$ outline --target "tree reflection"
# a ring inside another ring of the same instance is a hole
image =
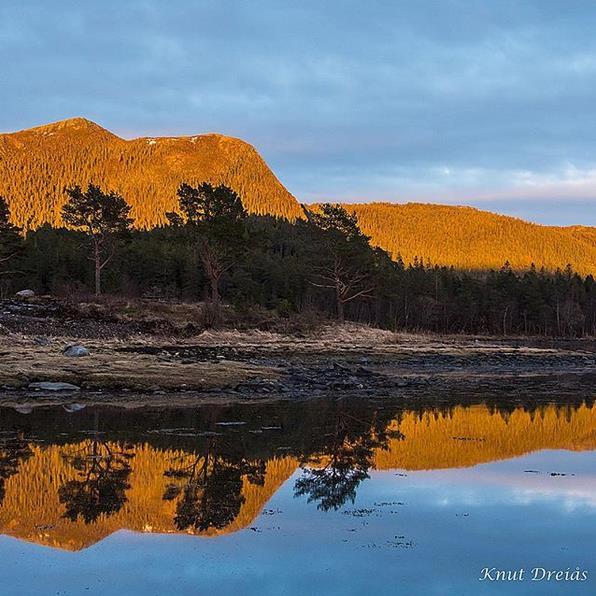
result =
[[[33,454],[29,444],[25,439],[23,433],[20,432],[10,436],[0,439],[0,504],[2,503],[5,495],[5,482],[18,472],[20,464],[26,460]]]
[[[206,531],[210,529],[221,529],[232,523],[236,518],[245,499],[242,493],[244,476],[251,484],[264,485],[266,462],[262,460],[252,462],[238,456],[224,456],[217,452],[217,441],[213,438],[207,444],[203,454],[197,455],[190,465],[170,469],[164,474],[175,481],[166,488],[163,498],[167,500],[178,499],[174,521],[176,526],[180,530],[191,528],[200,531]]]
[[[74,455],[66,458],[79,474],[77,479],[68,481],[60,487],[58,493],[60,502],[67,507],[63,516],[75,522],[80,516],[86,524],[96,521],[102,514],[111,515],[119,511],[126,501],[125,491],[129,488],[128,479],[131,471],[130,460],[134,455],[131,450],[123,448],[120,444],[104,442],[95,438],[91,441],[84,443],[83,449]]]
[[[398,431],[389,431],[385,423],[379,420],[375,414],[370,421],[361,420],[344,411],[339,411],[336,419],[334,429],[329,436],[329,441],[322,453],[312,456],[300,465],[303,469],[302,476],[295,482],[294,497],[307,496],[307,502],[318,502],[317,508],[324,511],[340,509],[348,500],[354,502],[357,488],[361,482],[369,477],[368,471],[373,463],[375,449],[386,449],[388,438],[404,438]]]

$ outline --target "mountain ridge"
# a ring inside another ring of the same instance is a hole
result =
[[[125,139],[85,118],[77,117],[6,134],[0,134],[0,194],[8,200],[14,223],[27,229],[36,228],[45,223],[61,226],[60,210],[66,199],[64,187],[75,184],[85,186],[90,182],[115,190],[123,195],[132,207],[132,215],[139,227],[146,228],[166,222],[165,213],[176,208],[176,188],[183,181],[194,183],[206,181],[216,184],[227,184],[243,196],[247,210],[255,214],[270,214],[293,220],[304,215],[300,205],[275,176],[253,146],[240,139],[214,133],[175,137],[144,137]]]
[[[148,136],[124,139],[90,120],[80,116],[0,135],[0,194],[8,200],[13,222],[27,230],[49,223],[54,226],[62,226],[61,209],[66,199],[63,188],[75,184],[85,186],[91,182],[121,193],[132,207],[132,215],[138,228],[149,228],[166,223],[165,213],[176,208],[176,189],[181,182],[227,184],[240,195],[250,214],[275,216],[293,221],[304,217],[304,208],[279,180],[253,146],[241,139],[216,133],[181,136]],[[436,264],[466,269],[495,269],[508,261],[514,269],[526,269],[533,265],[553,271],[570,263],[579,273],[596,273],[596,228],[585,226],[546,226],[472,207],[422,203],[343,203],[344,207],[358,216],[361,227],[374,244],[410,263],[416,258]]]
[[[412,263],[414,258],[428,260],[433,264],[448,265],[467,270],[500,268],[507,260],[513,269],[528,269],[532,265],[552,271],[563,268],[568,264],[581,273],[594,273],[596,269],[596,229],[585,226],[550,226],[531,222],[518,218],[482,210],[475,207],[419,203],[399,203],[374,202],[343,204],[347,210],[357,215],[362,230],[371,237],[372,243],[385,249],[396,259],[399,254],[406,263]]]

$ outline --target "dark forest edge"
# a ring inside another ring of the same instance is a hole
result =
[[[69,199],[61,214],[69,229],[44,226],[26,234],[10,223],[7,203],[0,199],[0,294],[4,299],[25,288],[75,301],[88,301],[91,287],[97,297],[103,292],[113,298],[202,302],[202,327],[237,325],[243,318],[251,322],[255,312],[269,313],[269,319],[301,321],[348,320],[397,331],[505,335],[534,335],[579,337],[596,335],[596,286],[593,276],[580,277],[569,265],[553,273],[533,267],[526,271],[513,271],[507,262],[500,270],[468,272],[436,266],[420,258],[409,264],[372,245],[358,226],[357,218],[338,205],[322,205],[317,212],[308,211],[307,219],[294,222],[268,216],[248,215],[236,193],[227,187],[207,184],[179,186],[179,210],[168,215],[170,224],[148,230],[133,229],[130,209],[123,197],[91,185],[85,191],[77,186],[66,189]]]

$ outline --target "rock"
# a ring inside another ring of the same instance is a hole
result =
[[[21,404],[23,405],[17,405],[14,407],[15,411],[16,411],[22,414],[29,414],[33,411],[33,407],[31,405],[25,404]]]
[[[72,403],[74,404],[67,404],[63,405],[63,408],[66,412],[71,413],[79,411],[84,409],[86,406],[82,404],[76,403]]]
[[[51,382],[47,381],[45,382],[33,382],[28,385],[28,389],[40,390],[47,391],[80,391],[80,387],[70,383],[60,382]]]
[[[70,345],[65,347],[63,351],[63,355],[70,357],[83,357],[91,355],[88,349],[81,345]]]
[[[43,336],[38,337],[34,338],[34,343],[42,347],[47,346],[51,344],[51,339],[47,337]]]
[[[36,295],[34,291],[30,289],[25,289],[20,291],[15,294],[15,297],[22,299],[32,298]]]

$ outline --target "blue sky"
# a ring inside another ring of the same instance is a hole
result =
[[[416,201],[474,205],[544,223],[596,225],[596,7],[592,1],[454,0],[427,1],[277,0],[126,0],[2,0],[0,7],[0,131],[10,131],[73,116],[83,115],[125,137],[219,132],[243,138],[255,145],[290,191],[304,202],[321,200]]]

